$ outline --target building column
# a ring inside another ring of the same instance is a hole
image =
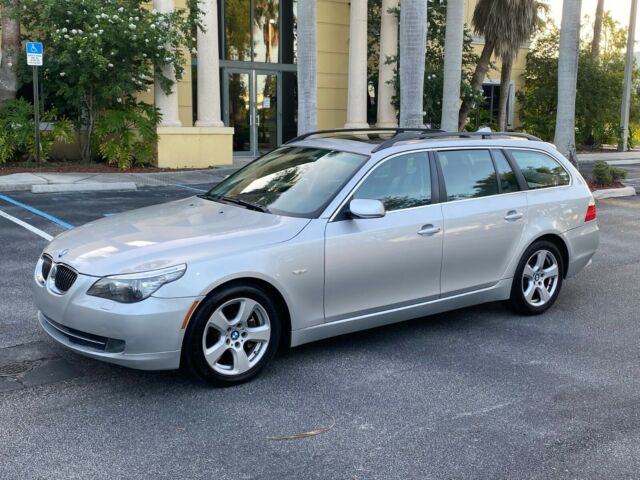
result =
[[[162,115],[161,127],[180,127],[181,123],[179,119],[179,104],[177,90],[178,86],[176,80],[175,71],[172,66],[167,65],[162,68],[163,74],[174,82],[172,90],[169,94],[165,93],[160,86],[159,80],[156,77],[154,92],[155,105],[160,111]],[[173,11],[174,7],[174,0],[153,0],[153,7],[160,12],[165,13]]]
[[[397,121],[396,110],[392,103],[392,98],[394,94],[394,87],[391,83],[393,79],[397,62],[391,63],[387,63],[387,59],[391,57],[397,57],[398,43],[398,22],[397,17],[394,11],[398,6],[398,0],[382,0],[381,16],[379,69],[378,90],[377,95],[378,99],[377,108],[377,127],[382,128],[394,128],[398,126]]]
[[[368,128],[367,117],[367,23],[367,0],[351,0],[350,15],[349,53],[348,76],[347,122],[344,128]]]
[[[197,120],[194,126],[201,127],[223,127],[224,125],[221,119],[219,57],[218,34],[217,0],[204,0],[199,4],[202,11],[201,19],[204,31],[198,28],[197,35]]]

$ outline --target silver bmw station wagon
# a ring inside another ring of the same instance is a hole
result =
[[[508,133],[459,134],[428,131],[371,129],[315,132],[297,138],[247,165],[202,195],[100,219],[57,236],[45,249],[35,268],[34,295],[42,328],[54,339],[74,351],[93,358],[139,369],[174,369],[183,366],[202,379],[218,385],[234,385],[256,376],[271,359],[280,345],[297,346],[311,341],[486,302],[507,300],[516,312],[527,315],[542,314],[556,302],[564,280],[588,266],[599,242],[594,199],[579,172],[550,145],[534,137]]]

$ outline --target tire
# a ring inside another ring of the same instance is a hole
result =
[[[561,289],[564,275],[564,267],[562,255],[556,245],[550,241],[542,240],[534,243],[525,251],[517,267],[513,281],[509,303],[512,308],[517,312],[524,315],[536,315],[544,313],[555,303]]]
[[[198,378],[216,386],[227,387],[245,382],[255,377],[273,357],[278,348],[281,332],[281,314],[275,302],[260,289],[250,284],[236,284],[222,289],[207,297],[200,305],[189,323],[182,346],[182,362],[188,371]]]

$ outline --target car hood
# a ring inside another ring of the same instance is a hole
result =
[[[201,258],[209,258],[287,241],[295,236],[309,223],[310,219],[273,215],[195,197],[139,209],[97,220],[63,233],[54,239],[45,250],[56,261],[68,264],[82,274],[98,276],[146,271],[197,260]]]

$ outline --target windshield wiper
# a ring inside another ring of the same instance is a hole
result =
[[[239,205],[252,210],[259,211],[265,213],[271,213],[269,209],[266,207],[240,199],[225,196],[217,197],[207,195],[203,195],[202,197],[211,200],[216,200],[234,204]]]

